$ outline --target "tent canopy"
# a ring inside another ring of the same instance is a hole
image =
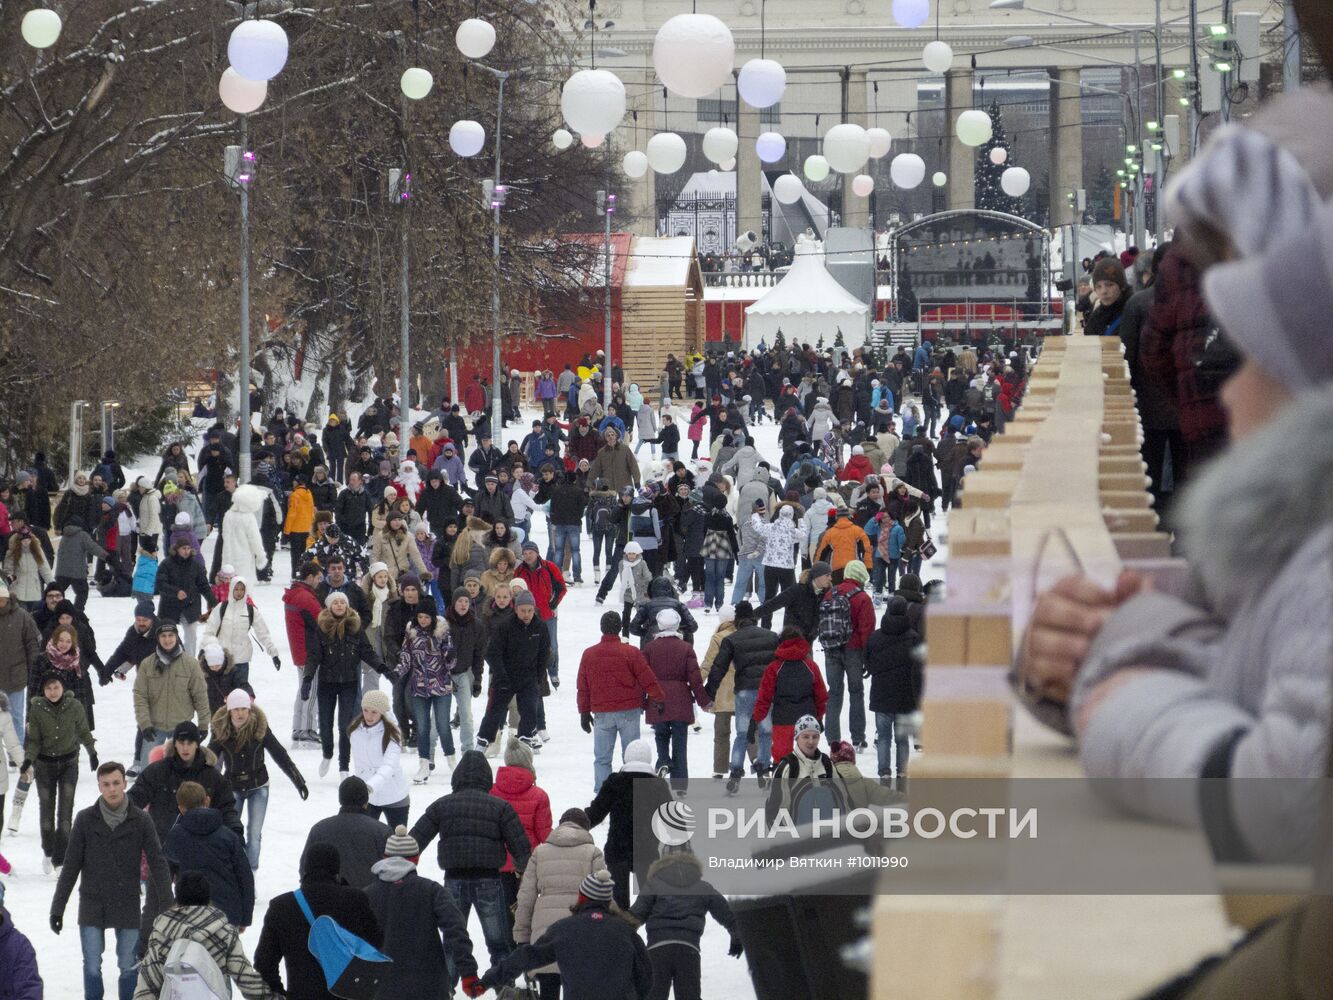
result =
[[[816,343],[822,335],[826,346],[831,346],[840,328],[847,350],[864,345],[869,321],[869,308],[840,285],[825,266],[822,244],[810,239],[802,239],[797,245],[793,264],[782,280],[746,310],[745,347],[752,350],[761,340],[771,347],[778,331],[782,331],[787,343],[804,342]]]

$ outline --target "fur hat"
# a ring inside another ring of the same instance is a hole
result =
[[[372,688],[364,693],[361,700],[361,707],[378,713],[383,716],[388,716],[391,711],[391,702],[388,694],[377,688]]]

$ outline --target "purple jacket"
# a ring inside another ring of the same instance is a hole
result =
[[[456,653],[446,620],[440,616],[433,634],[423,634],[415,623],[409,624],[399,654],[399,659],[395,676],[406,679],[406,690],[409,695],[420,697],[433,697],[453,692],[452,673],[456,663]]]
[[[666,695],[664,711],[659,712],[650,700],[646,709],[645,720],[650,725],[660,722],[692,722],[694,718],[693,701],[706,708],[711,702],[705,691],[696,655],[692,645],[676,635],[661,635],[647,643],[641,651]]]
[[[0,1000],[43,1000],[43,983],[40,976],[34,948],[26,937],[14,927],[12,918],[8,911],[0,908]]]

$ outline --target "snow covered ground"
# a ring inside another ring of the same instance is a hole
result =
[[[590,541],[583,538],[584,586],[573,588],[560,609],[559,639],[562,685],[545,703],[551,741],[536,758],[537,783],[548,792],[556,819],[567,807],[585,807],[592,799],[592,737],[580,731],[574,681],[581,653],[599,636],[598,620],[605,609],[594,604]],[[48,927],[48,915],[56,876],[43,874],[38,828],[38,801],[35,787],[29,797],[18,836],[4,835],[0,849],[15,867],[6,884],[5,906],[36,947],[48,997],[70,998],[81,996],[81,961],[77,925],[77,894],[66,909],[65,932],[57,938]],[[272,788],[256,882],[257,900],[255,923],[242,937],[247,954],[253,956],[267,900],[298,885],[297,863],[310,825],[338,810],[336,767],[323,779],[318,777],[319,750],[304,744],[292,754],[310,786],[310,799],[303,803],[282,771],[271,766]],[[278,550],[275,582],[259,585],[252,593],[280,648],[284,667],[276,673],[261,655],[252,662],[250,681],[279,738],[288,740],[298,676],[291,666],[280,600],[290,565],[286,551]],[[97,734],[100,759],[131,762],[135,729],[129,681],[97,689]],[[704,997],[742,1000],[755,996],[744,961],[727,957],[728,935],[710,919],[702,942]],[[109,656],[132,619],[133,599],[101,599],[94,590],[87,609],[103,658]],[[712,755],[712,719],[700,710],[701,732],[689,734],[689,770],[694,779],[710,780]],[[433,799],[450,791],[447,768],[437,754],[437,769],[428,785],[412,787],[409,826]],[[780,452],[775,425],[767,422],[753,430],[759,451],[775,460]],[[924,581],[941,575],[947,554],[941,517],[932,530],[940,550],[921,575]],[[97,785],[83,762],[75,801],[75,812],[95,802]],[[695,612],[701,626],[694,643],[701,658],[716,626],[718,616]],[[479,923],[473,915],[470,928],[475,954],[485,970],[486,952]],[[115,989],[114,949],[109,947],[102,963],[109,996]],[[422,874],[441,879],[433,843],[421,860]],[[157,457],[142,460],[127,476],[155,473]],[[410,778],[417,763],[414,747],[404,753],[404,766]],[[862,770],[874,773],[874,747],[861,757]],[[534,414],[525,414],[525,420],[510,429],[521,438]],[[534,522],[534,535],[544,544],[546,528]],[[600,845],[606,833],[605,823],[593,832]],[[638,458],[648,461],[648,446],[643,447]]]

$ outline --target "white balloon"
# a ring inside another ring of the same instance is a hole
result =
[[[929,19],[929,0],[893,0],[892,9],[894,19],[904,28],[914,29],[923,25]]]
[[[622,169],[625,174],[632,179],[637,179],[643,177],[649,168],[648,158],[644,152],[637,150],[633,150],[625,154],[622,163]]]
[[[969,109],[960,114],[956,123],[956,133],[959,139],[963,144],[974,147],[980,146],[989,141],[993,133],[993,127],[990,117],[986,112],[975,109]]]
[[[573,135],[569,130],[562,128],[557,128],[552,135],[552,143],[557,150],[566,150],[573,144]]]
[[[433,78],[430,72],[423,68],[412,67],[404,71],[400,81],[400,88],[405,96],[413,100],[420,100],[426,98],[433,86]]]
[[[831,167],[841,173],[856,173],[867,162],[870,152],[870,141],[865,129],[859,125],[848,123],[834,125],[826,134],[823,141],[823,154]]]
[[[803,168],[806,178],[814,182],[818,182],[824,180],[830,172],[830,164],[824,156],[816,154],[807,157]]]
[[[868,197],[874,189],[874,179],[870,176],[866,174],[858,174],[852,179],[851,186],[853,193],[859,197]]]
[[[778,178],[773,186],[773,194],[780,203],[789,205],[801,200],[804,193],[804,187],[800,180],[794,174],[788,173]]]
[[[997,165],[1002,165],[1007,161],[1008,155],[1006,148],[997,146],[992,149],[989,154],[990,163]]]
[[[741,97],[753,108],[766,108],[778,103],[782,97],[786,86],[786,73],[784,67],[775,60],[765,59],[751,59],[743,65],[737,77],[737,87]]]
[[[706,158],[713,163],[720,164],[735,156],[738,148],[738,137],[734,131],[726,127],[713,127],[706,132],[702,140],[702,150]]]
[[[730,29],[719,19],[713,15],[691,13],[677,15],[664,22],[655,36],[653,48],[653,64],[658,76],[670,91],[682,97],[696,99],[706,97],[730,81],[734,65],[735,45]]]
[[[649,164],[657,174],[673,174],[682,167],[687,155],[686,143],[680,135],[672,132],[654,134],[647,143],[646,152]]]
[[[782,159],[786,152],[786,140],[781,134],[774,132],[764,132],[756,140],[755,148],[760,160],[765,163],[773,163]]]
[[[613,130],[623,119],[626,109],[626,96],[623,82],[611,71],[594,69],[575,72],[564,85],[561,96],[561,111],[565,120],[573,130],[581,133],[605,135]]]
[[[494,28],[490,23],[478,18],[470,18],[461,22],[456,32],[455,40],[456,46],[462,54],[471,59],[480,59],[487,55],[495,45],[496,33]]]
[[[719,165],[721,170],[725,172],[729,172],[734,170],[736,166],[736,158],[733,156]]]
[[[266,81],[255,81],[246,79],[229,67],[221,76],[218,89],[222,102],[228,109],[237,114],[248,114],[257,110],[266,99],[267,85]]]
[[[49,9],[37,8],[27,12],[21,22],[21,34],[25,42],[34,48],[41,49],[49,48],[57,41],[62,29],[62,20],[57,12]]]
[[[449,133],[449,145],[456,154],[462,157],[470,157],[477,154],[483,147],[486,135],[483,126],[478,122],[471,120],[458,120],[452,126]]]
[[[605,135],[593,133],[585,133],[580,135],[580,142],[586,148],[592,149],[600,147],[605,142]]]
[[[1001,187],[1005,194],[1016,198],[1021,197],[1027,193],[1031,184],[1031,177],[1029,171],[1021,167],[1010,167],[1004,171],[1001,177]]]
[[[890,167],[891,179],[897,187],[910,190],[918,187],[925,178],[926,166],[924,160],[917,154],[898,154],[891,162]]]
[[[243,20],[233,31],[228,41],[228,56],[231,66],[243,77],[255,81],[272,79],[281,71],[288,57],[288,38],[282,27],[272,20]]]
[[[925,67],[933,73],[942,74],[948,71],[952,65],[954,54],[952,48],[947,43],[940,40],[935,40],[930,42],[925,46],[922,57]]]
[[[935,187],[945,187],[948,182],[948,178],[947,174],[941,171],[938,171],[933,174],[932,181]]]
[[[892,138],[888,130],[878,127],[874,127],[866,130],[870,145],[870,158],[879,159],[887,155],[891,148]]]

